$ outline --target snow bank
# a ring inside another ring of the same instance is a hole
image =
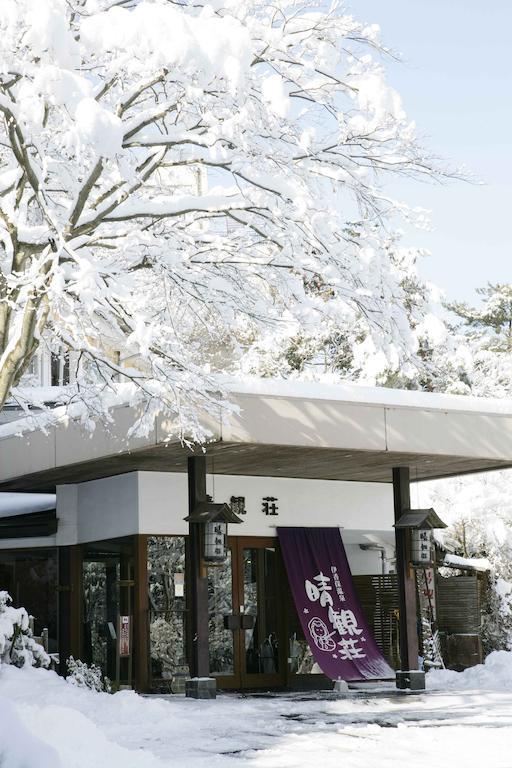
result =
[[[486,658],[485,663],[467,669],[462,672],[456,672],[452,670],[432,670],[426,675],[427,688],[431,690],[444,690],[448,689],[467,690],[483,690],[512,691],[512,652],[504,651],[495,651]]]
[[[0,695],[0,767],[5,768],[61,768],[62,764],[55,750],[35,736],[25,727],[17,713],[15,707],[4,697]]]
[[[215,701],[196,701],[179,696],[168,699],[145,698],[127,690],[111,695],[73,687],[52,672],[31,668],[18,670],[7,666],[0,669],[0,693],[17,712],[4,728],[0,710],[0,768],[204,768],[309,768],[318,764],[325,768],[354,768],[407,766],[414,760],[415,768],[429,768],[433,765],[462,765],[466,768],[509,768],[512,724],[512,673],[511,654],[495,654],[486,665],[482,680],[475,679],[478,669],[466,673],[434,672],[427,676],[432,688],[447,689],[444,694],[409,696],[343,696],[291,694],[287,696],[244,698],[235,695],[221,696]],[[7,760],[1,750],[11,733],[18,748],[27,750],[17,762]],[[45,748],[37,739],[53,747],[59,759],[44,762]],[[489,693],[498,678],[510,692]],[[478,685],[485,689],[460,694],[456,688],[472,688]],[[34,744],[38,744],[37,760],[33,760]]]
[[[116,743],[109,736],[109,726],[120,724],[126,719],[132,729],[136,725],[135,710],[139,723],[145,720],[145,700],[130,691],[113,695],[96,693],[69,685],[55,673],[43,669],[3,667],[0,672],[0,768],[89,768],[93,766],[115,768],[161,768],[166,764],[151,754],[129,749]],[[4,765],[2,748],[7,741],[12,725],[16,744],[8,747],[12,752],[12,760]],[[10,700],[4,727],[2,702]],[[48,756],[44,763],[40,755]],[[153,710],[148,719],[155,715]]]

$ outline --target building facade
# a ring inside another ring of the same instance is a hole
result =
[[[57,529],[53,535],[3,540],[0,553],[1,586],[34,615],[36,635],[48,628],[49,652],[59,653],[59,599],[67,603],[69,614],[69,650],[72,655],[100,667],[111,680],[146,691],[181,691],[189,674],[188,651],[187,581],[188,499],[187,478],[185,474],[140,471],[84,482],[57,486],[55,497]],[[315,525],[340,528],[353,575],[377,575],[395,570],[392,489],[386,484],[282,478],[215,475],[210,473],[205,481],[210,498],[228,500],[244,522],[230,527],[226,562],[208,567],[209,669],[221,688],[250,688],[306,685],[305,676],[315,676],[315,684],[323,684],[321,672],[315,665],[297,619],[279,549],[275,526],[302,526]],[[128,654],[119,658],[119,616],[130,616]],[[59,584],[59,560],[61,572],[69,559],[69,584]],[[241,615],[252,625],[242,628]]]
[[[400,666],[407,687],[418,664],[416,585],[411,563],[410,530],[392,527],[411,507],[410,482],[512,466],[512,409],[505,402],[355,387],[288,384],[260,381],[234,387],[232,397],[240,411],[207,422],[213,438],[204,448],[194,451],[170,437],[164,420],[156,419],[154,429],[142,437],[128,437],[135,415],[128,406],[115,409],[112,423],[85,434],[78,422],[64,421],[45,432],[23,432],[23,422],[0,426],[0,492],[54,493],[54,504],[25,515],[14,515],[1,534],[0,583],[36,617],[35,633],[48,629],[50,651],[58,652],[62,668],[70,654],[96,664],[121,685],[131,685],[143,691],[182,690],[185,679],[213,677],[220,688],[264,688],[324,683],[301,632],[280,553],[275,526],[340,528],[353,575],[373,577],[394,571],[398,598],[396,613]],[[216,566],[204,564],[197,526],[184,520],[210,498],[237,516],[242,523],[229,526],[226,559]]]

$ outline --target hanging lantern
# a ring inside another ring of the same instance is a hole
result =
[[[440,519],[434,510],[432,508],[426,509],[409,510],[405,511],[401,518],[396,522],[394,527],[398,529],[409,529],[411,537],[410,558],[411,565],[416,568],[427,568],[433,566],[435,562],[435,548],[433,536],[433,529],[447,528],[446,524]]]
[[[227,522],[222,521],[206,522],[204,528],[204,553],[203,557],[205,562],[210,564],[221,563],[225,563],[227,556]]]
[[[203,550],[202,559],[206,565],[222,565],[226,560],[228,555],[227,538],[228,523],[238,524],[243,522],[232,510],[228,504],[215,503],[210,500],[197,503],[192,514],[183,519],[191,523],[201,525],[202,529]]]
[[[422,528],[411,530],[411,562],[413,566],[425,568],[431,567],[434,563],[435,557],[435,553],[433,537],[431,529]]]

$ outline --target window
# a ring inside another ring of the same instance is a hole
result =
[[[186,657],[185,569],[185,537],[171,536],[149,536],[147,546],[148,586],[149,590],[149,623],[152,689],[156,691],[179,692],[184,689],[184,682],[189,672]]]
[[[58,578],[56,549],[33,549],[31,550],[8,550],[0,551],[0,589],[5,590],[10,594],[14,607],[24,607],[30,615],[34,617],[34,636],[41,636],[43,629],[48,629],[48,648],[50,653],[57,652],[57,590]]]
[[[70,383],[70,361],[69,352],[59,354],[53,353],[51,354],[50,375],[50,386],[64,386]]]

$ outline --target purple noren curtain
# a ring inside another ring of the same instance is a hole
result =
[[[371,679],[394,678],[395,674],[380,652],[365,619],[357,597],[339,529],[335,528],[299,528],[277,527],[278,534],[286,568],[296,607],[305,636],[315,659],[324,673],[333,680],[353,681]]]

